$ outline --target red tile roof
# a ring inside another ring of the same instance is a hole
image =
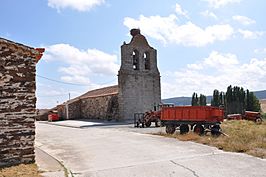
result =
[[[72,103],[79,100],[87,98],[93,98],[103,96],[113,95],[118,94],[118,85],[113,85],[115,86],[110,86],[98,89],[92,90],[89,91],[82,95],[72,99],[66,102],[68,103]]]
[[[35,48],[35,49],[31,47],[18,43],[5,39],[0,37],[0,44],[4,44],[8,46],[13,48],[15,50],[19,50],[25,54],[31,57],[31,58],[35,58],[37,61],[38,62],[41,58],[43,56],[43,52],[46,50],[43,48]]]
[[[114,85],[116,86],[111,86],[102,88],[89,91],[86,93],[80,96],[82,98],[94,97],[105,96],[109,95],[118,94],[118,85]]]

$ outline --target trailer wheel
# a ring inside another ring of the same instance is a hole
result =
[[[174,125],[166,125],[166,133],[169,134],[173,134],[175,132],[176,128]]]
[[[256,124],[261,124],[262,123],[262,119],[261,118],[257,118],[255,121]]]
[[[150,127],[151,125],[151,121],[146,121],[148,122],[145,122],[146,127]]]
[[[211,132],[212,136],[213,136],[217,137],[221,135],[220,128],[220,126],[219,125],[215,125],[211,128]]]
[[[199,135],[203,135],[204,133],[204,129],[202,125],[198,124],[194,127],[194,133],[198,134]]]
[[[186,124],[181,124],[180,127],[180,134],[185,134],[189,132],[189,126]]]

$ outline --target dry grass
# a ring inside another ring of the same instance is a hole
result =
[[[21,165],[10,167],[0,169],[0,177],[41,177],[40,173],[38,172],[38,168],[36,164],[21,164]]]
[[[242,121],[227,121],[223,122],[222,127],[222,131],[229,136],[212,137],[210,134],[203,136],[199,136],[191,132],[185,135],[180,135],[178,131],[172,135],[168,135],[164,133],[160,133],[159,135],[176,138],[182,141],[192,141],[208,145],[214,146],[225,151],[240,152],[246,153],[254,156],[266,159],[266,124],[265,120],[262,124],[258,125],[250,121],[240,120]]]

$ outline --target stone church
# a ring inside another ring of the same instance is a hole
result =
[[[139,29],[132,29],[130,32],[132,36],[130,43],[126,44],[125,41],[121,48],[121,66],[118,72],[118,85],[98,89],[90,91],[78,97],[68,101],[61,105],[56,106],[60,117],[64,119],[79,119],[83,118],[100,119],[133,120],[135,113],[144,113],[147,111],[157,109],[159,104],[161,103],[161,98],[160,75],[157,65],[157,50],[151,47],[145,37],[141,34]]]

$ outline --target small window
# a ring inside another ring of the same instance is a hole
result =
[[[133,69],[135,70],[139,70],[139,52],[136,50],[134,50],[132,54],[133,62]]]
[[[145,69],[146,70],[150,70],[150,56],[149,52],[145,52],[144,55]]]

